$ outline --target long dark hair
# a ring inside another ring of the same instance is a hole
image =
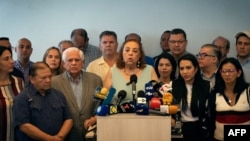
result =
[[[216,74],[216,82],[215,84],[214,91],[219,93],[222,94],[224,93],[225,87],[225,83],[222,77],[220,72],[222,69],[223,65],[227,64],[228,63],[229,63],[235,66],[235,67],[237,71],[237,72],[241,71],[241,73],[239,77],[237,78],[235,88],[234,86],[233,92],[236,93],[240,94],[250,85],[245,81],[244,77],[244,73],[241,65],[238,60],[232,57],[228,58],[227,58],[223,60],[220,64],[218,68],[218,70]]]
[[[177,64],[174,58],[171,54],[167,53],[163,53],[159,55],[156,60],[154,66],[154,68],[159,79],[160,77],[159,71],[158,69],[159,61],[163,58],[169,60],[172,66],[172,72],[170,74],[170,78],[171,80],[175,80],[175,76]]]
[[[197,60],[195,56],[191,54],[184,54],[178,61],[178,67],[180,67],[180,62],[183,60],[187,60],[191,62],[195,69],[196,68],[197,69],[196,73],[194,77],[194,80],[192,88],[191,108],[191,112],[194,117],[198,116],[201,111],[202,113],[202,109],[204,109],[204,105],[203,107],[200,105],[205,104],[205,101],[208,97],[210,90],[210,86],[208,81],[203,80],[203,78],[201,77],[199,65]],[[182,102],[182,105],[181,110],[185,113],[187,109],[188,105],[187,104],[187,91],[186,84],[179,72],[179,75],[173,85],[173,93],[178,102]]]

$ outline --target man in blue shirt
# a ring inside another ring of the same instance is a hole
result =
[[[99,47],[97,47],[91,44],[89,44],[89,39],[88,34],[86,30],[81,28],[76,28],[78,29],[75,29],[71,32],[71,36],[70,36],[73,43],[75,47],[76,47],[83,51],[85,57],[84,60],[84,64],[83,68],[85,71],[89,63],[102,56],[102,53]]]
[[[16,47],[14,48],[16,53],[17,53],[17,60],[14,61],[14,67],[16,68],[22,72],[24,76],[24,80],[25,86],[26,88],[29,84],[29,69],[33,62],[30,59],[30,57],[33,51],[32,44],[30,40],[26,38],[23,38],[19,39]]]
[[[51,71],[49,67],[46,63],[42,62],[37,62],[32,64],[30,68],[30,80],[31,84],[20,93],[15,99],[14,107],[15,121],[15,126],[17,133],[17,137],[19,141],[24,138],[29,141],[38,140],[48,140],[59,141],[64,140],[71,128],[73,123],[64,95],[59,91],[51,87],[51,81],[52,75]]]

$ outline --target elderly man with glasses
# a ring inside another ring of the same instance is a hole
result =
[[[210,81],[211,87],[212,88],[214,87],[215,83],[215,75],[217,71],[218,66],[220,62],[221,57],[221,53],[220,51],[215,45],[211,44],[204,44],[201,48],[198,54],[196,55],[198,59],[199,65],[201,70],[201,74],[203,79],[206,80]]]

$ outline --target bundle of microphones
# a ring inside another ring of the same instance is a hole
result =
[[[109,90],[105,88],[101,87],[97,87],[95,93],[94,97],[95,103],[94,107],[93,115],[98,114],[96,115],[102,116],[111,115],[119,113],[135,113],[138,115],[147,115],[152,114],[164,116],[167,116],[176,112],[170,109],[166,111],[160,111],[160,108],[163,103],[161,99],[162,95],[162,92],[165,86],[164,85],[153,80],[145,84],[145,93],[142,89],[137,92],[136,91],[137,75],[131,75],[130,80],[131,81],[126,84],[128,85],[132,85],[132,93],[133,99],[129,102],[122,102],[122,100],[129,94],[124,90],[120,90],[117,95],[117,101],[112,104],[112,99],[113,99],[116,92],[116,89],[112,87]],[[154,96],[157,92],[158,96]]]

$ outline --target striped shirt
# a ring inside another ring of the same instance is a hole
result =
[[[216,102],[215,100],[216,108],[216,119],[215,123],[216,127],[214,134],[214,137],[219,140],[223,140],[224,139],[223,134],[224,136],[224,125],[229,124],[239,125],[244,124],[250,125],[250,108],[247,98],[246,90],[241,94],[240,94],[236,101],[236,104],[232,106],[231,107],[225,99],[223,95],[217,93],[216,96]]]
[[[102,56],[102,54],[101,50],[97,47],[90,44],[89,44],[87,48],[84,53],[84,66],[83,68],[85,71],[89,63]]]
[[[14,97],[20,93],[23,88],[23,80],[14,76],[11,76],[10,78],[11,84],[7,85],[0,86],[0,126],[0,141],[14,141],[14,126],[13,122],[14,120],[12,108],[13,107]]]

